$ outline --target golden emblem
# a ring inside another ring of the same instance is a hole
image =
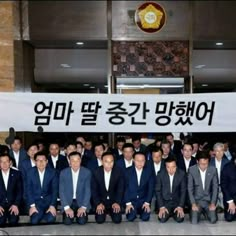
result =
[[[138,27],[142,30],[146,32],[151,33],[159,31],[163,26],[165,24],[166,18],[166,14],[163,8],[158,4],[154,2],[147,2],[143,4],[136,10],[135,15],[135,21]]]

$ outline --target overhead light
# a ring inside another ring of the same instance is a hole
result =
[[[217,42],[216,45],[218,46],[222,46],[224,44],[221,42]]]
[[[121,88],[125,89],[128,88],[132,89],[130,88],[134,89],[143,88],[141,89],[146,88],[182,88],[185,86],[183,85],[127,85],[121,84],[116,86],[118,87],[116,88]]]
[[[83,86],[90,86],[90,84],[83,84]]]
[[[95,86],[91,86],[88,88],[93,89],[95,88]]]
[[[207,87],[209,85],[207,84],[202,84],[202,87]]]
[[[83,45],[85,43],[83,42],[76,42],[77,45]]]
[[[72,67],[68,64],[60,64],[61,67],[66,68],[70,68]]]
[[[206,66],[207,65],[199,65],[195,66],[196,69],[200,69]]]

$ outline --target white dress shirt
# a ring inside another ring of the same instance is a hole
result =
[[[118,149],[118,154],[121,155],[123,154],[122,150]]]
[[[156,175],[158,175],[156,174],[160,171],[161,165],[161,160],[158,164],[154,162],[154,167]]]
[[[56,168],[56,164],[58,160],[58,155],[56,156],[52,156],[51,154],[51,157],[54,168]]]
[[[1,170],[2,172],[3,179],[6,190],[7,190],[8,185],[9,175],[10,170],[9,170],[6,172],[5,172]]]
[[[126,168],[127,168],[133,165],[133,159],[132,159],[129,161],[128,161],[124,158]]]
[[[102,162],[98,157],[97,159],[98,165],[99,167],[102,166]]]
[[[201,178],[203,189],[204,191],[205,189],[205,182],[206,170],[203,171],[199,168]]]
[[[104,170],[104,173],[105,185],[107,192],[109,189],[110,178],[111,176],[111,171],[108,172]]]
[[[220,185],[220,176],[221,170],[222,158],[219,162],[216,157],[215,159],[215,166],[217,170],[218,177],[219,183]]]
[[[18,168],[19,162],[19,157],[20,153],[18,150],[17,154],[14,150],[13,153],[15,159],[17,169]]]
[[[34,167],[35,166],[35,162],[31,159],[30,158],[31,163],[31,167]]]
[[[191,158],[189,159],[185,159],[187,158],[183,157],[184,159],[186,170],[187,173],[190,165]]]
[[[79,173],[79,168],[75,173],[75,171],[71,169],[72,173],[72,177],[73,187],[73,199],[76,199],[76,195],[77,185]]]
[[[172,189],[173,183],[174,175],[167,174],[169,175],[170,183],[170,191],[172,194]]]
[[[140,184],[141,176],[143,169],[138,170],[135,166],[136,173],[137,175],[138,187]]]
[[[40,180],[41,188],[43,185],[44,176],[45,172],[45,168],[43,172],[42,173],[39,169],[38,171]]]

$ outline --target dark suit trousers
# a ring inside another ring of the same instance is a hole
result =
[[[76,222],[81,225],[82,225],[86,224],[88,220],[88,216],[87,213],[81,217],[77,217],[77,212],[79,208],[79,207],[76,200],[73,200],[73,201],[70,207],[74,212],[74,216],[76,217],[72,218],[71,218],[67,216],[66,215],[64,211],[63,213],[63,223],[66,225],[71,225],[73,223],[74,219],[75,218],[76,218]]]
[[[143,210],[142,207],[144,203],[145,202],[138,200],[140,201],[132,202],[132,204],[134,208],[135,209],[131,209],[130,213],[126,214],[127,220],[130,221],[134,221],[136,218],[138,213],[140,215],[140,219],[143,221],[148,221],[150,217],[150,214],[151,212],[148,213]]]
[[[119,224],[117,223],[121,223],[122,219],[122,215],[121,211],[118,213],[114,213],[112,207],[112,203],[108,204],[105,204],[105,209],[104,213],[99,215],[100,214],[95,213],[95,218],[96,222],[100,224],[105,222],[106,218],[106,214],[109,214],[110,215],[113,222]]]
[[[46,213],[47,209],[48,211],[49,206],[45,206],[41,201],[37,203],[36,202],[36,207],[38,211],[38,213],[34,213],[34,214],[30,216],[30,220],[31,224],[36,225],[40,223],[41,221],[45,221],[47,223],[51,223],[55,222],[56,218],[56,217],[51,214],[50,212]]]
[[[15,216],[14,214],[11,215],[9,211],[10,206],[11,207],[10,205],[6,203],[6,204],[1,207],[4,208],[4,211],[2,216],[0,216],[0,227],[2,227],[6,225],[6,224],[8,220],[9,225],[13,226],[17,225],[17,224],[19,220],[19,215]]]
[[[165,206],[169,213],[165,213],[165,216],[161,218],[158,217],[158,218],[161,223],[165,223],[170,217],[173,217],[176,222],[180,223],[184,221],[184,217],[182,218],[177,216],[177,212],[174,212],[174,210],[179,206],[174,205],[176,204],[172,202],[165,202]]]
[[[200,215],[203,213],[206,216],[210,223],[215,224],[217,220],[217,215],[216,210],[212,211],[210,211],[208,207],[209,205],[209,203],[205,201],[200,201],[202,202],[198,202],[197,204],[199,208],[199,211],[193,211],[191,210],[190,216],[191,222],[192,224],[196,224],[198,223],[200,219]]]

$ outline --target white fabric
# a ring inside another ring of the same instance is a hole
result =
[[[136,170],[137,177],[138,185],[139,187],[140,184],[141,176],[143,169],[137,170],[139,169],[135,168]]]
[[[156,176],[157,174],[160,170],[161,166],[161,162],[158,163],[158,164],[154,162],[154,165]]]
[[[71,170],[72,174],[73,189],[73,199],[76,199],[76,195],[77,185],[79,173],[79,168],[75,173],[75,170],[74,172],[72,168]]]
[[[110,178],[111,176],[111,171],[108,172],[104,170],[104,173],[105,185],[107,192],[109,189]]]
[[[41,188],[43,185],[43,181],[44,179],[45,169],[42,173],[39,169],[38,171],[40,180]]]
[[[128,161],[124,158],[126,168],[131,167],[133,164],[133,159],[130,160],[132,161]]]
[[[185,168],[186,166],[186,171],[187,173],[190,165],[191,157],[190,159],[186,159],[184,156]]]
[[[203,189],[204,191],[205,189],[205,182],[206,170],[203,171],[199,168],[201,178]]]
[[[170,175],[169,173],[170,185],[170,191],[172,194],[172,189],[173,183],[174,175]]]
[[[219,162],[215,157],[215,166],[217,170],[218,177],[219,183],[220,185],[220,176],[221,170],[222,158]]]
[[[19,165],[19,157],[20,153],[18,150],[17,154],[14,150],[13,153],[15,160],[17,169]]]
[[[54,168],[56,168],[56,164],[58,160],[58,155],[56,156],[52,156],[51,154],[51,157]]]
[[[9,174],[10,170],[8,170],[5,174],[5,172],[1,170],[3,178],[4,184],[7,191],[8,184]]]

